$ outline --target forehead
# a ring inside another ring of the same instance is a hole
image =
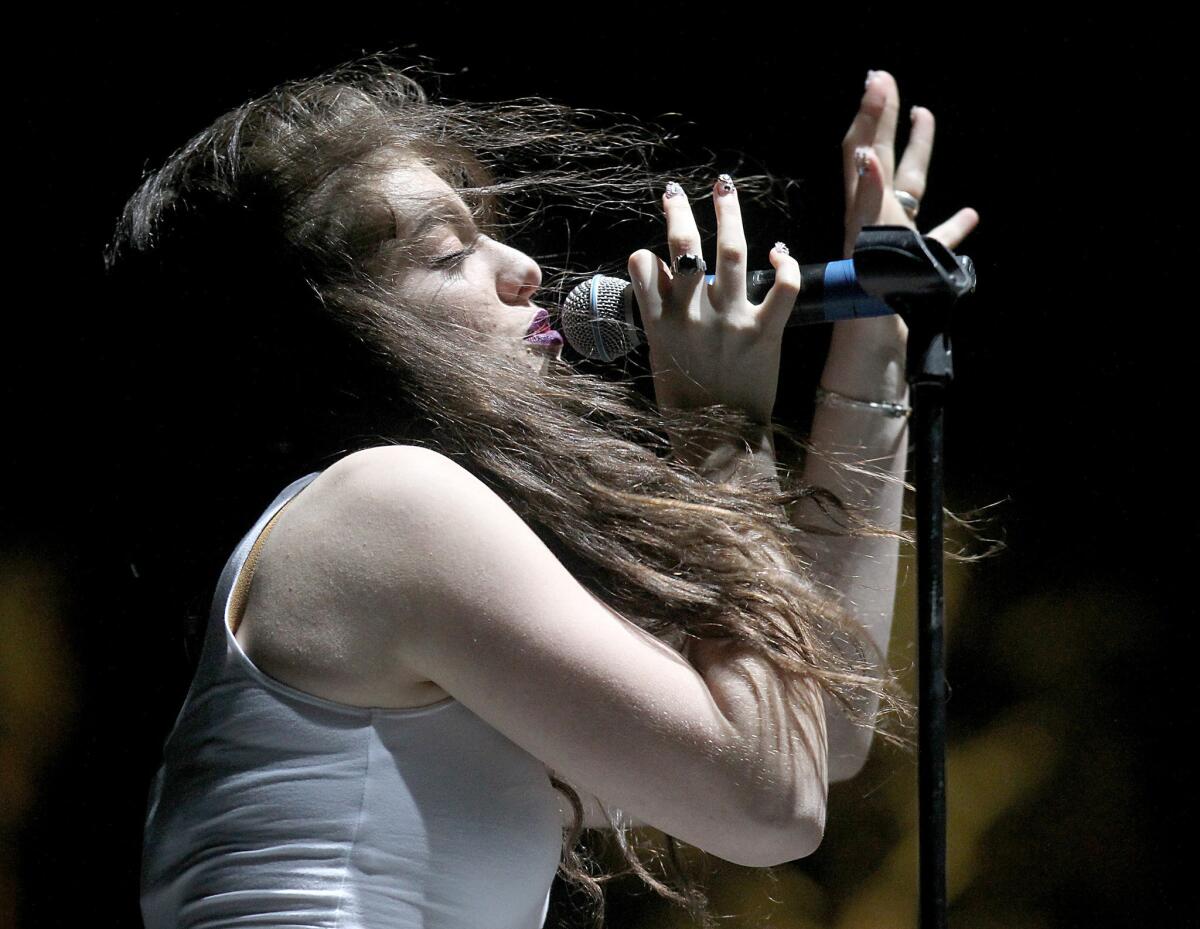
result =
[[[412,234],[431,219],[456,219],[470,221],[471,213],[462,199],[450,185],[427,166],[417,163],[407,162],[386,168],[381,178],[381,188],[395,212],[402,233]]]
[[[454,195],[453,189],[438,175],[426,165],[411,161],[399,161],[385,167],[382,173],[382,185],[387,192],[401,198],[426,198],[439,196]]]

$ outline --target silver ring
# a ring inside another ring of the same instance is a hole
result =
[[[912,195],[906,191],[898,190],[894,190],[894,195],[900,203],[910,219],[915,219],[919,211],[919,201]]]
[[[672,260],[670,265],[673,275],[681,275],[703,274],[706,270],[706,264],[702,256],[688,253],[676,256]]]

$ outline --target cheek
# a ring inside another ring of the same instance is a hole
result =
[[[464,285],[456,290],[454,304],[452,311],[456,321],[485,335],[506,336],[512,333],[515,318],[513,314],[505,312],[506,307],[498,306],[494,293],[476,286]]]
[[[475,289],[464,282],[450,281],[416,289],[414,296],[438,316],[452,323],[480,331],[480,311],[481,301]]]
[[[490,292],[485,287],[469,280],[449,280],[437,282],[425,282],[412,290],[411,294],[444,319],[484,335],[519,339],[524,333],[519,331],[520,315],[497,303],[494,291]]]

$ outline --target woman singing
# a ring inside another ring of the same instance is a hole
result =
[[[905,324],[896,316],[836,324],[800,478],[776,464],[773,417],[782,335],[800,285],[799,265],[781,242],[768,253],[777,281],[760,306],[746,300],[747,242],[738,201],[763,187],[760,178],[649,172],[655,133],[632,123],[599,131],[580,112],[536,99],[489,105],[431,101],[411,75],[371,59],[277,88],[222,116],[150,174],[127,204],[106,259],[137,325],[184,324],[187,333],[145,358],[144,402],[163,415],[129,473],[145,480],[133,509],[155,527],[145,556],[206,587],[225,558],[193,680],[152,785],[144,836],[142,907],[148,929],[248,926],[531,929],[544,923],[555,869],[599,899],[599,885],[576,850],[582,828],[608,830],[633,871],[709,926],[702,892],[663,884],[639,862],[626,831],[642,824],[732,863],[764,868],[811,854],[823,838],[828,783],[857,773],[883,720],[908,709],[885,666],[896,574],[906,443]],[[635,251],[624,264],[642,309],[656,402],[621,382],[572,369],[542,305],[543,266],[508,242],[533,232],[551,201],[595,213],[662,208],[667,249]],[[892,154],[900,96],[893,77],[874,71],[845,140],[848,256],[863,224],[914,224],[933,142],[933,114],[915,107],[910,141],[898,167]],[[712,286],[706,284],[696,214],[710,194],[718,228]],[[930,234],[954,249],[979,219],[966,209]],[[174,487],[168,507],[153,481]],[[874,470],[845,467],[848,452]]]

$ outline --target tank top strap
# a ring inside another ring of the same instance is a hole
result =
[[[210,611],[208,629],[209,635],[218,642],[223,642],[225,633],[225,619],[234,590],[234,583],[264,530],[290,500],[322,473],[318,471],[306,475],[288,484],[262,513],[237,545],[224,566],[216,587]]]

